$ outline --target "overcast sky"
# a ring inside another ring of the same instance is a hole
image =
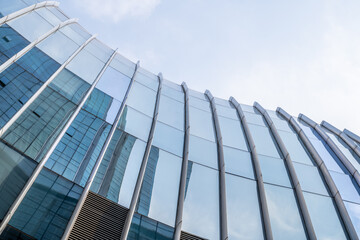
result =
[[[141,66],[155,73],[162,72],[165,78],[179,84],[185,81],[190,88],[199,91],[210,90],[215,96],[227,99],[233,95],[239,102],[252,105],[255,100],[268,109],[274,110],[279,106],[294,116],[302,113],[319,123],[324,119],[342,130],[346,128],[360,134],[360,114],[358,110],[360,82],[360,1],[310,0],[297,1],[287,0],[280,1],[232,0],[183,0],[179,1],[151,0],[59,0],[61,9],[71,17],[78,18],[80,23],[92,33],[99,33],[98,38],[113,48],[118,48],[120,53],[134,62],[140,60]]]

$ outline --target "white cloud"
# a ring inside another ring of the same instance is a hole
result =
[[[160,0],[75,0],[76,4],[82,9],[84,10],[93,17],[99,19],[106,21],[108,20],[112,21],[116,23],[121,19],[126,17],[130,17],[149,16],[160,2]]]

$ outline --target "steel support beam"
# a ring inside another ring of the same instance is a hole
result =
[[[37,3],[19,10],[15,12],[8,14],[8,15],[1,18],[0,19],[0,26],[6,23],[23,15],[43,7],[55,7],[59,6],[59,2],[53,1],[42,1],[44,2]]]
[[[64,62],[56,72],[51,76],[49,78],[34,94],[17,112],[0,130],[0,138],[11,126],[21,115],[35,100],[44,90],[58,75],[77,55],[83,48],[97,36],[93,35],[83,44],[68,58],[66,62]]]
[[[347,233],[350,239],[358,239],[356,232],[349,215],[347,211],[342,198],[326,166],[307,136],[306,135],[301,128],[294,118],[281,108],[277,108],[277,112],[285,119],[297,134],[297,135],[301,140],[305,147],[308,151],[315,162],[330,192],[331,196],[335,202],[335,206],[345,227]]]
[[[246,118],[240,105],[234,97],[230,97],[230,102],[235,108],[244,130],[246,140],[250,149],[252,163],[254,170],[256,178],[261,213],[263,224],[264,235],[267,240],[272,240],[273,238],[270,219],[268,209],[263,179],[261,169],[255,144],[254,143]]]
[[[97,76],[95,80],[84,96],[74,112],[69,119],[53,143],[50,147],[48,151],[36,167],[29,179],[16,199],[8,211],[0,225],[0,234],[2,233],[20,204],[25,197],[27,193],[38,176],[43,168],[45,164],[68,129],[78,114],[88,98],[94,89],[96,85],[105,71],[112,60],[115,56],[117,52],[115,51],[110,57],[100,72]]]
[[[189,145],[190,128],[189,121],[189,97],[188,88],[185,82],[183,82],[182,87],[184,94],[184,128],[185,130],[184,137],[183,158],[182,163],[180,183],[179,190],[176,217],[175,225],[174,240],[180,240],[182,226],[183,208],[185,195],[186,181],[188,165]]]
[[[216,106],[214,98],[210,91],[206,89],[205,95],[210,103],[215,131],[217,146],[218,159],[219,177],[219,190],[220,212],[220,240],[227,240],[228,238],[227,218],[226,195],[225,171],[224,155],[223,148],[222,136],[218,118]]]
[[[343,132],[354,141],[359,144],[360,144],[360,137],[352,132],[346,129],[345,128]]]
[[[139,60],[136,65],[135,70],[132,77],[125,95],[119,110],[117,114],[114,122],[107,137],[98,157],[88,179],[86,183],[83,191],[79,199],[75,208],[69,221],[62,237],[62,240],[68,239],[78,216],[90,190],[91,185],[94,179],[109,145],[118,125],[125,107],[127,99],[137,73],[137,71],[140,66]]]
[[[162,87],[163,77],[161,73],[159,73],[158,76],[159,83],[158,88],[155,105],[152,123],[147,142],[139,173],[135,187],[133,195],[131,200],[130,207],[124,226],[123,231],[121,238],[122,240],[126,240],[129,232],[132,220],[139,197],[141,188],[143,181],[148,160],[152,144],[153,137],[157,120],[159,108],[160,99]]]
[[[299,114],[299,119],[306,123],[314,129],[321,137],[327,144],[339,159],[354,179],[359,187],[360,187],[360,175],[358,171],[357,170],[345,156],[339,149],[329,136],[325,133],[323,129],[321,129],[320,125],[315,122],[309,118],[302,114]]]
[[[68,20],[63,22],[59,24],[32,42],[23,49],[16,54],[10,58],[0,66],[0,73],[7,69],[9,66],[15,62],[24,55],[28,52],[39,43],[41,42],[54,33],[58,30],[70,24],[75,23],[79,20],[76,19],[70,19]]]
[[[275,140],[281,152],[284,157],[285,164],[289,174],[293,187],[295,191],[296,197],[301,215],[305,225],[306,232],[309,238],[309,239],[313,240],[317,239],[315,233],[309,213],[306,204],[300,184],[298,180],[296,172],[294,168],[293,163],[289,154],[276,128],[272,120],[267,112],[259,103],[255,102],[254,106],[263,116],[268,125]]]

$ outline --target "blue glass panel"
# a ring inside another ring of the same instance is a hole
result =
[[[189,123],[191,127],[191,131],[190,129],[191,134],[195,135],[214,142],[215,140],[215,134],[213,125],[213,121],[212,114],[209,112],[198,109],[190,106],[189,109]]]
[[[294,193],[292,189],[265,184],[265,190],[266,196],[269,212],[272,230],[274,239],[297,239],[301,240],[306,239],[306,235],[303,226],[298,207],[296,201]]]
[[[172,127],[162,123],[158,121],[156,124],[153,140],[153,145],[178,156],[182,157],[183,153],[184,132]]]
[[[108,124],[84,110],[81,110],[67,131],[46,163],[46,167],[63,176],[70,180],[74,181],[79,184],[81,180],[85,177],[85,181],[89,175],[84,176],[84,175],[85,168],[94,166],[95,161],[89,161],[97,158],[99,151],[95,151],[101,148],[109,132],[110,128],[109,124]]]
[[[24,186],[26,182],[32,173],[36,166],[36,163],[29,159],[21,155],[9,147],[4,144],[5,143],[0,142],[0,203],[0,219],[4,219],[3,218],[18,195]]]
[[[127,105],[133,108],[150,117],[153,117],[156,98],[156,91],[153,90],[139,83],[135,82],[134,82],[129,94],[129,96],[127,100]]]
[[[257,150],[257,153],[277,158],[281,158],[280,157],[277,146],[275,145],[274,140],[269,129],[267,127],[263,127],[258,125],[248,124],[251,133]]]
[[[169,125],[181,130],[184,130],[184,103],[182,103],[166,96],[162,94],[160,99],[159,108],[158,120]]]
[[[91,190],[105,197],[126,207],[129,207],[135,185],[137,180],[138,174],[143,157],[146,145],[146,143],[132,136],[117,129],[114,134],[111,140],[91,187]]]
[[[161,223],[135,213],[133,217],[131,225],[128,236],[127,240],[149,240],[153,239],[160,240],[169,240],[173,239],[174,230],[173,228]]]
[[[0,103],[1,101],[0,110],[0,127],[3,127],[9,120],[28,100],[40,87],[60,66],[59,64],[50,58],[37,48],[34,48],[0,74]]]
[[[360,190],[359,188],[352,178],[348,175],[330,171],[330,174],[334,181],[344,201],[345,200],[354,202],[360,204]]]
[[[139,197],[138,205],[137,211],[141,214],[171,226],[175,226],[175,221],[177,206],[182,159],[153,146],[151,149]]]
[[[306,193],[305,191],[304,196],[306,203],[316,235],[318,239],[325,239],[334,240],[347,239],[343,227],[336,210],[333,202],[330,197],[321,196],[316,194]]]
[[[219,174],[218,171],[193,163],[189,161],[187,177],[187,183],[183,213],[183,222],[182,227],[183,231],[194,234],[205,239],[219,239],[220,234],[219,225],[219,193],[218,178]]]
[[[249,178],[254,179],[254,174],[252,162],[251,157],[249,152],[242,151],[237,149],[231,148],[224,146],[223,149],[224,153],[225,169],[226,172],[241,176],[243,176]]]
[[[191,135],[190,134],[189,141],[189,157],[188,155],[189,160],[196,162],[200,164],[214,168],[214,169],[218,169],[217,147],[216,143]],[[206,151],[203,150],[206,149]]]
[[[113,98],[96,88],[95,88],[88,98],[83,107],[83,109],[96,116],[100,118],[105,120],[110,109]]]
[[[9,14],[24,8],[27,7],[27,3],[26,5],[22,0],[12,0],[11,2],[7,0],[0,0],[0,14],[3,16],[5,16]]]
[[[256,239],[264,239],[262,228],[262,224],[257,191],[256,182],[251,180],[246,179],[228,174],[226,174],[226,189],[227,209],[228,225],[229,239],[236,239],[238,240],[247,239],[251,240]]]
[[[66,227],[83,189],[77,185],[69,181],[46,169],[43,169],[35,181],[9,222],[10,225],[38,239],[60,239]]]
[[[287,170],[283,159],[268,157],[269,156],[258,155],[260,165],[263,177],[264,182],[287,187],[291,188],[292,187]]]
[[[40,161],[43,155],[51,145],[67,121],[70,115],[74,112],[76,105],[48,87],[47,87],[13,124],[11,126],[2,136],[4,140],[35,160]]]
[[[28,41],[8,25],[4,24],[5,25],[0,26],[0,64],[4,63],[7,60],[13,56],[29,44],[29,41]]]
[[[235,120],[219,116],[218,118],[219,120],[220,129],[222,137],[223,145],[232,147],[246,151],[248,151],[247,142],[246,144],[245,139],[241,125],[239,120]]]
[[[347,210],[349,214],[354,227],[357,233],[358,237],[360,237],[360,205],[348,202],[345,201],[344,203]]]

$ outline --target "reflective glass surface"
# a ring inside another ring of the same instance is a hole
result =
[[[226,174],[226,191],[227,207],[228,227],[229,239],[247,239],[251,240],[256,239],[264,239],[262,228],[262,224],[257,193],[256,182],[251,180],[246,179],[228,174]]]
[[[91,187],[91,190],[105,197],[126,207],[129,207],[143,157],[146,145],[146,143],[136,138],[117,129],[114,134],[111,140]]]
[[[36,163],[29,159],[21,155],[9,147],[4,144],[5,143],[0,142],[0,203],[0,219],[4,219],[3,218],[18,195],[26,183],[36,166]]]
[[[257,153],[273,157],[280,158],[280,156],[276,146],[272,137],[269,129],[265,127],[260,126],[251,124],[248,124],[251,133],[257,150]]]
[[[171,226],[175,226],[175,221],[179,188],[180,178],[182,159],[176,156],[159,149],[159,148],[153,146],[151,149],[139,197],[138,206],[137,211],[141,214]]]
[[[184,94],[182,90],[180,91],[178,91],[164,84],[163,84],[162,88],[162,92],[161,93],[166,96],[176,100],[182,103],[184,103]]]
[[[20,0],[12,0],[11,4],[10,5],[8,0],[0,0],[0,11],[1,17],[17,11],[26,7],[28,6],[22,1]]]
[[[258,155],[260,166],[262,172],[263,180],[264,182],[287,187],[292,187],[289,177],[284,161],[282,159],[269,157],[268,156]]]
[[[134,80],[155,91],[157,91],[158,90],[159,80],[158,76],[155,75],[144,69],[140,67],[138,70],[138,72]]]
[[[205,167],[199,165],[190,161],[189,161],[187,177],[187,184],[184,204],[182,229],[187,232],[209,239],[219,239],[219,202],[218,171]]]
[[[248,151],[247,144],[245,141],[245,139],[241,125],[240,121],[218,116],[223,145],[232,147],[246,151]]]
[[[46,169],[43,169],[28,192],[11,219],[9,223],[12,226],[38,239],[60,239],[66,227],[83,189],[79,186],[69,181]]]
[[[353,202],[358,203],[360,204],[360,192],[358,188],[354,182],[349,175],[339,173],[331,171],[330,170],[330,174],[334,181],[343,199],[344,200]]]
[[[296,173],[302,189],[303,191],[307,191],[324,195],[328,196],[329,195],[327,190],[324,184],[324,182],[320,175],[319,170],[315,167],[303,164],[295,163],[293,163]]]
[[[128,236],[127,240],[137,240],[148,239],[169,240],[173,239],[174,230],[173,228],[161,223],[135,213],[133,217],[131,225]]]
[[[149,117],[131,108],[132,107],[125,106],[125,107],[119,122],[118,127],[119,128],[132,135],[144,141],[147,141],[148,139],[149,134],[152,122],[152,118]]]
[[[189,96],[195,97],[203,100],[207,101],[207,99],[204,94],[204,93],[192,90],[193,89],[188,89]]]
[[[217,150],[217,145],[213,142],[204,139],[191,135],[190,134],[189,141],[189,154],[188,158],[193,161],[213,168],[218,169]],[[206,149],[206,151],[203,150]]]
[[[346,208],[348,212],[354,227],[357,233],[358,237],[360,237],[360,205],[348,202],[345,201],[344,203]]]
[[[156,99],[156,95],[157,93],[153,90],[137,82],[134,82],[130,91],[127,101],[127,105],[147,115],[152,118],[153,117]]]
[[[236,120],[238,120],[239,119],[236,111],[235,108],[225,107],[221,105],[216,105],[216,108],[218,116],[221,116],[229,118]]]
[[[245,177],[249,178],[254,179],[254,174],[252,162],[251,157],[249,152],[247,152],[232,148],[224,146],[223,149],[224,153],[225,169],[226,172]]]
[[[253,107],[253,106],[242,104],[240,104],[241,107],[245,115],[245,112],[254,113],[255,113],[255,111]]]
[[[247,122],[249,123],[258,125],[263,126],[264,126],[265,128],[266,124],[262,116],[258,114],[248,112],[244,111],[243,112],[244,114]]]
[[[91,35],[87,32],[77,23],[75,23],[68,25],[58,30],[59,31],[63,33],[72,40],[80,46],[81,45],[88,39],[89,39]]]
[[[272,230],[273,235],[274,239],[306,239],[306,235],[303,226],[293,190],[292,189],[265,184],[265,190]]]
[[[314,165],[313,161],[312,160],[306,151],[300,139],[293,133],[287,132],[280,130],[278,132],[287,150],[290,155],[292,161],[306,164],[310,165]]]
[[[303,194],[305,199],[306,203],[316,235],[318,239],[327,239],[332,240],[343,239],[347,239],[344,230],[340,221],[333,202],[331,198],[314,194],[304,192]]]
[[[189,96],[189,105],[196,108],[200,109],[204,111],[210,112],[211,110],[209,101],[205,100],[201,100],[201,99],[195,97]]]
[[[164,150],[176,155],[180,157],[182,157],[183,152],[184,132],[169,126],[158,121],[156,124],[155,129],[153,140],[152,144]]]
[[[215,135],[213,125],[212,113],[204,111],[193,107],[189,107],[189,123],[191,128],[190,132],[194,135],[207,139],[211,141],[215,141]]]
[[[130,78],[132,78],[134,74],[135,68],[135,64],[121,55],[117,53],[110,64],[110,68],[111,67],[120,72],[126,76]]]
[[[158,121],[160,121],[176,128],[182,130],[184,130],[184,103],[179,102],[162,94],[161,99],[159,104],[159,108]]]

